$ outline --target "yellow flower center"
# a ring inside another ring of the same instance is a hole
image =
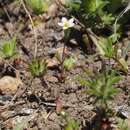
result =
[[[69,23],[67,22],[64,23],[64,28],[68,29],[67,28],[69,27]]]

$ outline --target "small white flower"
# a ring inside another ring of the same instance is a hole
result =
[[[61,22],[60,22],[57,24],[63,28],[63,30],[65,30],[74,26],[75,25],[74,22],[74,18],[72,18],[68,20],[67,18],[63,17],[62,16]]]
[[[61,113],[62,116],[65,116],[66,115],[65,111],[62,110]]]

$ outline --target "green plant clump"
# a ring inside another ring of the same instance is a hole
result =
[[[32,76],[37,77],[39,77],[44,76],[47,70],[47,63],[46,62],[39,59],[35,59],[30,63],[29,68],[30,71]]]
[[[75,63],[76,62],[74,58],[70,57],[71,58],[66,58],[63,63],[64,69],[69,71],[69,69],[70,71],[73,67],[74,69]]]
[[[120,69],[124,72],[127,73],[128,71],[128,65],[126,61],[124,55],[123,57],[123,52],[120,48],[119,50],[117,46],[113,45],[115,42],[117,38],[117,37],[116,35],[112,35],[107,38],[100,37],[98,42],[95,42],[95,44],[97,48],[98,49],[100,54],[105,57],[111,59],[112,59],[117,63],[120,65]]]
[[[108,106],[108,101],[113,99],[113,98],[119,91],[119,89],[115,88],[113,85],[119,82],[122,78],[121,76],[117,76],[115,72],[111,72],[110,74],[100,73],[95,76],[90,76],[87,80],[80,78],[79,79],[80,83],[82,86],[86,86],[90,88],[87,91],[86,89],[86,93],[90,95],[95,97],[96,98],[96,102],[99,104],[99,108],[101,108],[105,110],[107,110]]]
[[[38,15],[43,13],[47,11],[48,11],[49,5],[48,1],[46,0],[26,0],[26,2],[28,5],[32,10],[34,14]]]
[[[15,58],[16,57],[18,53],[16,51],[16,40],[15,36],[12,40],[4,42],[1,47],[0,50],[0,57],[3,59],[8,60],[12,58]]]

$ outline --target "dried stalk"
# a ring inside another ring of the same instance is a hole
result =
[[[25,5],[25,4],[24,0],[20,0],[23,7],[25,11],[29,18],[32,25],[33,31],[34,32],[35,44],[34,54],[34,58],[38,57],[37,56],[38,43],[37,38],[37,34],[35,30],[35,26],[31,16]]]

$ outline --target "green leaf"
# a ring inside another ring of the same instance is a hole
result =
[[[26,2],[28,5],[33,11],[33,13],[37,14],[38,15],[43,13],[47,11],[49,7],[49,5],[47,4],[49,4],[47,0],[26,0]]]
[[[78,78],[79,83],[83,86],[84,86],[90,87],[91,86],[91,82],[88,81],[84,79],[80,78]]]
[[[112,99],[113,99],[113,98],[119,91],[119,89],[115,88],[113,85],[117,83],[119,83],[119,81],[123,78],[120,76],[116,76],[116,72],[115,71],[111,71],[111,72],[109,75],[107,72],[107,75],[103,73],[95,75],[95,77],[91,77],[91,79],[89,81],[84,79],[80,78],[80,80],[77,80],[83,85],[89,87],[85,92],[85,93],[95,97],[97,99],[96,102],[101,103],[101,106],[103,106],[107,107],[107,102]]]
[[[104,40],[104,39],[100,37],[98,40],[92,35],[90,35],[91,38],[93,42],[97,48],[97,50],[98,50],[100,54],[104,56],[105,54],[104,47],[105,49],[105,47],[102,41]]]
[[[12,40],[8,41],[7,41],[4,43],[3,43],[1,51],[1,53],[3,56],[3,58],[8,59],[12,58],[13,56],[17,54],[15,50],[16,48],[16,39],[15,36]]]
[[[113,42],[112,42],[111,38],[106,38],[100,37],[98,44],[96,44],[98,51],[99,49],[100,54],[109,58],[114,58],[115,56],[115,50],[113,46]]]
[[[71,120],[68,121],[66,127],[65,125],[65,129],[63,130],[79,130],[79,126],[77,122],[76,121],[71,119]]]
[[[107,82],[107,86],[110,87],[115,84],[119,82],[119,81],[123,78],[119,76],[113,77],[110,76]]]
[[[100,39],[98,44],[96,44],[97,48],[99,51],[101,55],[105,56],[106,52],[106,45],[104,44],[107,44],[103,41],[106,40],[101,38]]]
[[[70,9],[78,11],[76,10],[79,10],[81,2],[81,0],[68,0],[67,3],[67,5]]]
[[[93,13],[96,13],[97,10],[102,10],[104,6],[108,3],[107,1],[99,0],[83,0],[82,3],[83,8],[85,9],[86,13],[91,13],[89,14]]]
[[[114,18],[112,14],[105,14],[105,12],[103,16],[101,16],[101,17],[103,24],[107,25],[111,25],[112,23],[115,19],[115,16]]]
[[[65,127],[65,130],[73,130],[72,126],[69,124]]]
[[[84,8],[87,13],[91,13],[95,12],[97,8],[96,1],[97,0],[83,0],[82,4]]]
[[[68,71],[72,69],[73,68],[74,68],[76,62],[74,58],[70,57],[71,58],[66,58],[64,61],[63,65],[66,71],[67,69]]]
[[[129,68],[128,69],[128,65],[124,58],[119,58],[121,59],[118,59],[119,64],[123,67],[122,68],[124,71],[125,72],[127,73]]]
[[[115,35],[115,33],[113,34],[110,36],[109,37],[109,38],[113,44],[114,43],[116,42],[119,37],[120,39],[120,35],[116,33]]]

